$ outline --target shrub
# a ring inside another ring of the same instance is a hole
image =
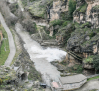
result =
[[[85,28],[87,26],[89,28],[90,28],[92,24],[89,22],[87,22],[83,24],[82,23],[81,28]]]
[[[76,73],[82,73],[83,69],[82,65],[80,64],[75,64],[74,66],[69,68],[69,72]]]
[[[31,20],[26,20],[28,19],[24,20],[24,22],[22,24],[25,29],[31,34],[36,33],[37,27],[36,28],[36,23]]]
[[[69,0],[69,12],[70,18],[73,18],[73,13],[76,9],[76,1],[74,0]]]
[[[88,56],[90,57],[85,58],[84,63],[92,63],[93,61],[93,56]]]
[[[51,21],[50,24],[51,26],[62,25],[63,21],[58,19],[58,20]]]
[[[99,74],[99,55],[97,55],[93,57],[93,61],[94,59],[93,64],[93,65],[97,73],[98,72]]]
[[[67,26],[67,24],[71,21],[65,21],[62,25],[63,27]]]
[[[87,6],[86,2],[81,8],[80,11],[81,13],[85,13]]]
[[[76,11],[80,12],[81,13],[85,13],[87,8],[87,4],[85,3],[79,7]]]

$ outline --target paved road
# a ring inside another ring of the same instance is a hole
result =
[[[6,32],[7,32],[9,43],[10,52],[8,57],[4,65],[9,66],[11,63],[15,55],[16,51],[16,50],[13,38],[12,34],[10,30],[6,24],[4,19],[1,13],[0,14],[0,19],[1,23],[3,26]]]

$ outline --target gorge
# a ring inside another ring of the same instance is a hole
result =
[[[8,69],[6,66],[1,66],[1,71],[0,76],[1,74],[0,83],[0,90],[17,91],[51,91],[50,86],[51,88],[51,82],[56,81],[54,82],[59,82],[59,79],[62,75],[63,77],[78,74],[83,74],[88,77],[99,73],[99,66],[98,68],[99,62],[99,13],[99,1],[97,0],[0,0],[0,11],[13,36],[16,49],[16,53],[13,59],[14,60],[9,60],[13,63],[9,64],[9,65]],[[81,91],[96,91],[99,89],[97,85],[98,83],[97,79],[94,81],[89,82],[87,83],[91,85],[90,86],[86,84],[80,89],[77,90]],[[47,86],[47,88],[40,87],[40,83],[48,85]],[[97,84],[93,87],[92,85],[93,83]],[[1,21],[0,27],[3,25]],[[8,76],[6,73],[7,71],[9,74]],[[12,76],[12,79],[9,78]],[[1,48],[2,50],[2,46],[1,44]],[[98,76],[95,78],[99,78]],[[6,59],[5,62],[6,64]],[[3,77],[4,74],[4,79]]]

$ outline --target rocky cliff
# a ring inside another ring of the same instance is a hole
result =
[[[75,63],[80,61],[75,57],[75,56],[85,60],[81,60],[83,64],[83,67],[87,69],[94,69],[93,64],[91,59],[92,59],[94,55],[99,54],[99,28],[98,30],[99,24],[99,2],[98,0],[17,0],[19,1],[13,0],[8,0],[6,3],[6,0],[0,0],[3,2],[0,2],[0,8],[5,18],[5,19],[9,26],[14,26],[16,22],[20,22],[24,28],[24,31],[28,31],[33,39],[40,42],[43,45],[58,45],[62,47],[65,47],[67,52],[71,52],[74,54],[72,55],[68,54],[66,57],[66,61],[68,62]],[[21,66],[20,69],[23,69],[29,71],[30,74],[29,76],[34,76],[33,81],[35,77],[35,75],[36,73],[34,75],[30,73],[31,72],[30,66],[32,69],[33,65],[31,67],[32,62],[28,61],[29,60],[29,56],[26,51],[25,52],[23,47],[23,52],[19,55],[18,59],[15,63],[14,65],[17,66]],[[49,43],[51,44],[48,43],[51,42],[46,40],[52,39],[53,44]],[[71,6],[70,1],[71,1],[73,7],[71,8],[70,9]],[[24,65],[26,62],[26,67],[24,67]],[[44,40],[47,43],[43,43]],[[30,70],[27,70],[28,67]],[[88,62],[89,64],[85,63]],[[35,69],[33,70],[36,72]]]
[[[76,9],[74,13],[73,19],[74,23],[75,21],[79,23],[91,22],[91,23],[94,28],[98,28],[99,22],[99,13],[98,15],[99,9],[98,11],[99,7],[99,1],[97,0],[77,0],[77,2]]]
[[[99,6],[98,8],[99,4],[99,1],[97,0],[77,0],[76,5],[76,9],[73,13],[73,21],[75,25],[75,28],[74,32],[72,32],[70,37],[67,42],[67,48],[66,46],[67,51],[72,51],[78,55],[83,58],[83,64],[85,65],[83,65],[85,69],[93,69],[94,67],[93,68],[93,64],[92,60],[95,55],[99,54],[99,36],[98,38],[99,34],[99,27],[98,29],[99,23],[98,23],[99,21],[98,12]]]

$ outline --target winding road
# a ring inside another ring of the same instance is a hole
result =
[[[7,60],[6,60],[4,65],[6,66],[10,66],[11,63],[15,55],[16,51],[16,50],[13,38],[12,34],[10,30],[5,22],[5,21],[1,13],[0,14],[0,19],[1,23],[3,26],[6,32],[7,32],[9,43],[10,52],[8,56]]]

